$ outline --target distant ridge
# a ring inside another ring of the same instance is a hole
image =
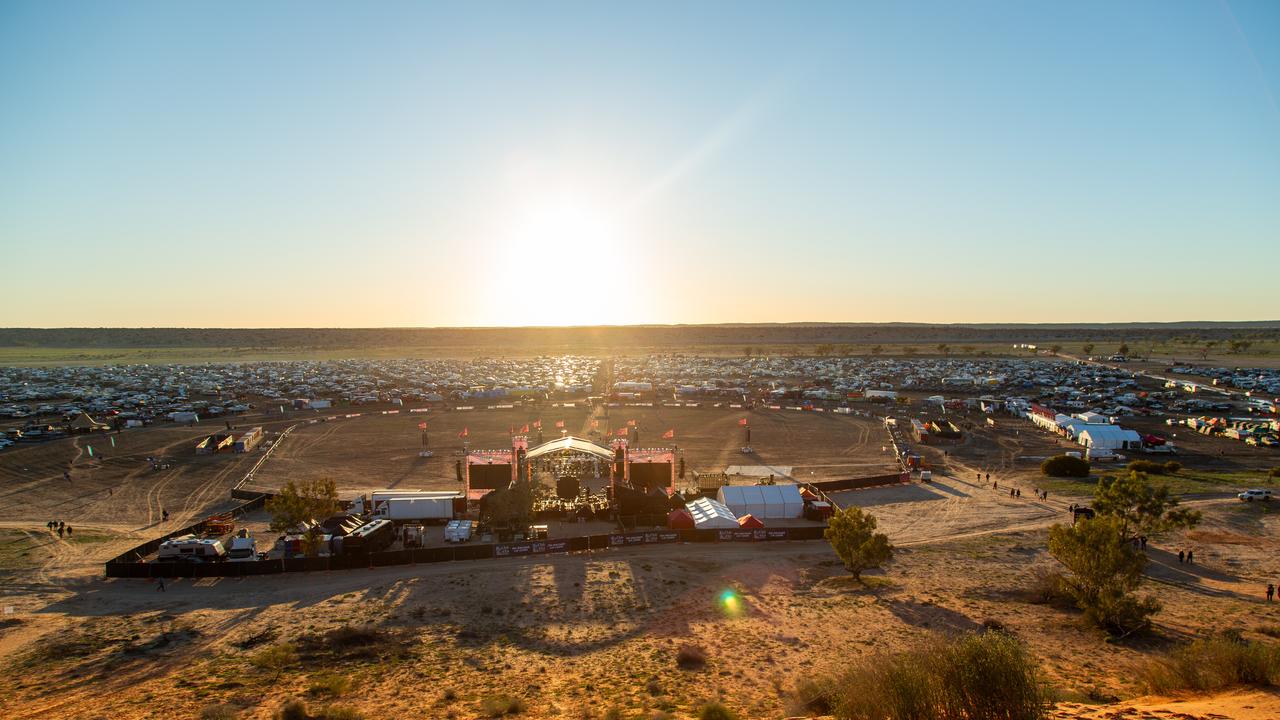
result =
[[[1180,336],[1222,340],[1238,337],[1280,338],[1280,320],[1272,321],[1213,321],[1027,324],[1015,323],[951,324],[901,323],[792,323],[551,327],[389,328],[297,328],[253,329],[219,328],[0,328],[0,347],[41,348],[200,348],[233,347],[327,349],[459,347],[476,348],[493,347],[495,351],[534,347],[571,351],[578,348],[625,350],[631,348],[690,350],[703,346],[752,345],[903,343],[966,343],[1136,340]]]

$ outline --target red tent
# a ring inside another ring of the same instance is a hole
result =
[[[695,527],[695,523],[691,514],[686,509],[677,509],[670,512],[668,516],[668,527],[672,529],[691,529]]]
[[[743,529],[760,529],[765,527],[764,523],[751,514],[746,514],[738,519],[739,527]]]

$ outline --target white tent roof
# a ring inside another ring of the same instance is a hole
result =
[[[693,518],[695,523],[695,527],[700,529],[739,528],[737,518],[730,509],[720,502],[706,498],[699,498],[686,504],[686,508]]]
[[[529,450],[526,454],[526,459],[532,460],[544,454],[559,452],[573,452],[591,455],[604,460],[610,460],[614,459],[614,453],[609,449],[590,441],[572,436],[566,436],[545,443]]]
[[[803,513],[804,502],[797,485],[782,484],[778,485],[727,486],[719,488],[718,499],[738,515],[751,514],[761,519],[793,518],[800,517]]]

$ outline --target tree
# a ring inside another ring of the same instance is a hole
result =
[[[1126,342],[1122,341],[1117,349],[1117,353],[1121,355],[1127,355],[1130,349]]]
[[[1085,356],[1092,354],[1095,346],[1093,343],[1087,343],[1082,346],[1082,352]]]
[[[1090,463],[1084,459],[1066,455],[1058,455],[1045,459],[1041,465],[1041,470],[1044,475],[1055,477],[1076,477],[1085,478],[1089,477],[1091,469]]]
[[[1055,344],[1050,347],[1050,353],[1054,355],[1058,355],[1062,350],[1062,346],[1059,344]]]
[[[277,494],[265,502],[265,508],[272,517],[270,527],[273,531],[285,531],[305,521],[328,518],[340,509],[335,482],[329,477],[298,482],[291,480],[286,483]]]
[[[946,356],[950,356],[950,346],[946,343],[939,343],[937,346],[937,350],[942,354]]]
[[[893,548],[885,534],[875,532],[877,525],[875,517],[855,506],[850,506],[832,515],[824,535],[853,577],[860,580],[860,573],[866,569],[877,568],[891,559],[893,554]]]
[[[883,347],[880,345],[875,345],[870,350],[871,354],[875,356],[879,356],[883,351]]]
[[[1180,508],[1178,499],[1170,494],[1167,485],[1153,485],[1145,473],[1133,471],[1117,477],[1107,476],[1100,479],[1095,492],[1093,508],[1099,515],[1112,516],[1118,521],[1119,530],[1125,539],[1151,534],[1175,528],[1192,528],[1200,522],[1201,514],[1197,511]]]
[[[1101,516],[1091,520],[1083,520],[1071,526],[1055,525],[1050,530],[1048,551],[1070,571],[1063,585],[1090,622],[1114,634],[1122,636],[1148,628],[1151,616],[1161,608],[1153,597],[1137,598],[1133,592],[1139,587],[1147,559],[1125,539],[1120,522],[1116,517]]]
[[[744,347],[744,355],[749,358],[753,356],[754,352],[754,348],[750,346]]]

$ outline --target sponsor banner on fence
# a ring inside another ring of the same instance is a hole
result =
[[[407,412],[414,413],[420,413],[429,412],[431,408],[412,408]]]
[[[569,552],[569,539],[559,539],[557,540],[524,542],[520,543],[507,543],[494,545],[494,557],[506,557],[552,553]]]
[[[474,406],[458,406],[453,409],[460,411],[466,411],[475,410]]]
[[[640,532],[621,534],[610,534],[609,539],[610,546],[625,546],[645,544],[678,542],[681,536],[677,531],[665,530],[661,531]]]
[[[722,530],[718,531],[717,540],[722,541],[755,541],[778,540],[787,540],[789,535],[786,527],[776,529],[754,529]]]

